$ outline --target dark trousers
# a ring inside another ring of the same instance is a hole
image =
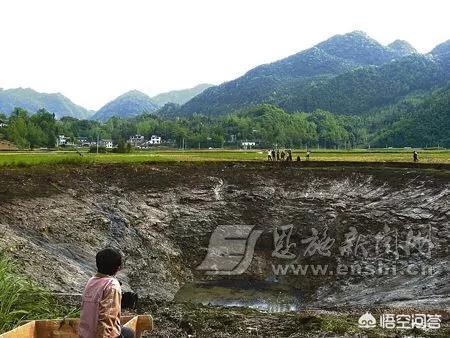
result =
[[[134,331],[126,327],[122,327],[121,329],[121,333],[119,337],[117,338],[135,338],[135,334]]]

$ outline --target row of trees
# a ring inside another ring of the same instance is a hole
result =
[[[36,114],[31,115],[25,110],[20,108],[16,108],[8,119],[3,114],[0,116],[0,120],[7,121],[7,126],[0,129],[0,136],[1,136],[15,143],[19,148],[48,147],[54,147],[56,142],[57,129],[57,125],[54,114],[49,113],[43,109],[39,110]]]
[[[239,114],[233,114],[217,117],[209,117],[201,115],[196,115],[186,118],[163,118],[148,114],[144,114],[132,119],[111,118],[104,124],[96,121],[80,120],[70,117],[65,117],[60,120],[56,120],[54,115],[42,109],[35,114],[31,115],[25,110],[18,108],[14,110],[9,118],[3,117],[8,126],[2,130],[3,136],[16,144],[19,148],[50,147],[55,147],[57,135],[62,134],[68,137],[86,137],[92,140],[96,140],[97,136],[101,138],[111,138],[116,144],[128,139],[131,135],[140,134],[148,138],[155,134],[160,136],[165,140],[171,140],[176,146],[197,147],[209,147],[238,146],[242,140],[257,140],[262,147],[271,147],[275,145],[295,147],[299,146],[346,147],[354,146],[366,142],[366,132],[356,126],[359,119],[352,117],[337,117],[328,112],[319,110],[313,113],[300,113],[288,114],[281,109],[271,105],[263,104]]]

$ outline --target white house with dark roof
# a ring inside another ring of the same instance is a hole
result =
[[[113,147],[113,141],[109,139],[103,139],[99,141],[99,145],[100,147],[104,147],[108,149],[112,149]]]

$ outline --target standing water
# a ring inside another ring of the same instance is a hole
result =
[[[281,312],[298,311],[300,308],[300,293],[298,289],[272,282],[262,281],[240,280],[219,280],[215,281],[203,281],[186,284],[181,288],[175,296],[175,301],[180,302],[188,302],[206,305],[229,307],[245,307],[274,313]]]

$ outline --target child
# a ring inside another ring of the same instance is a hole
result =
[[[82,300],[80,324],[79,327],[79,338],[134,338],[134,332],[130,329],[121,327],[120,323],[122,291],[119,281],[114,277],[120,269],[122,264],[122,255],[116,250],[109,247],[98,252],[96,256],[97,274],[89,279],[85,287]]]

